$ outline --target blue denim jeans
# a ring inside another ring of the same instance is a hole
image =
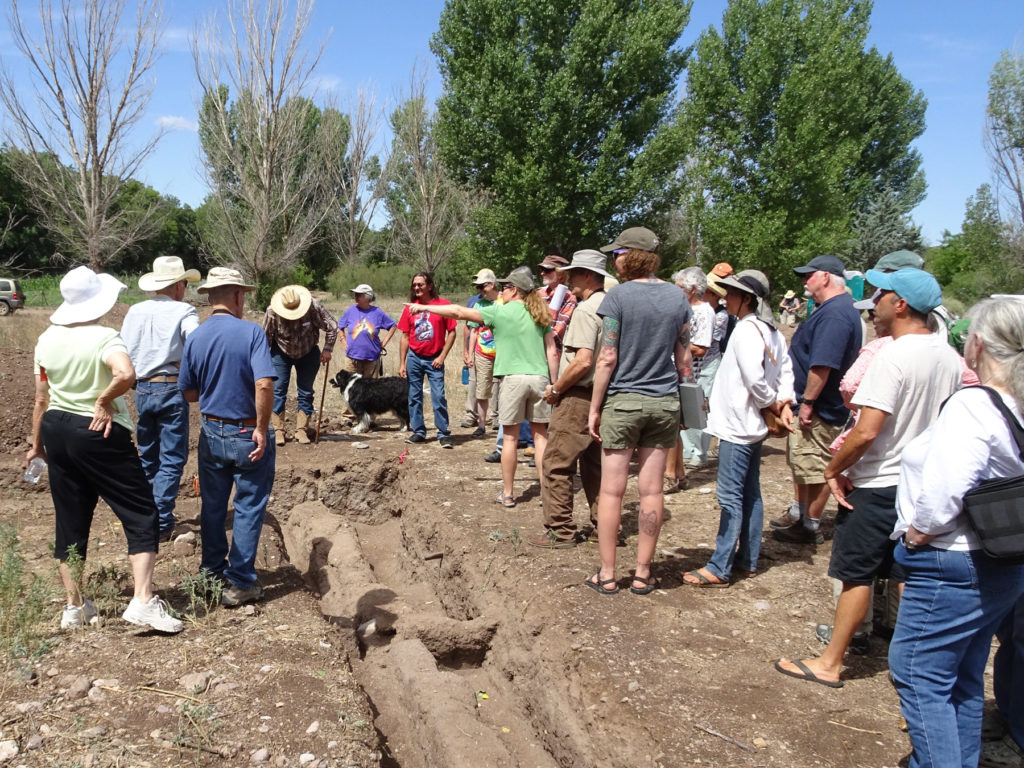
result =
[[[720,524],[716,540],[716,550],[705,568],[721,580],[728,580],[733,566],[752,572],[756,571],[762,535],[763,509],[760,486],[760,463],[763,441],[752,444],[738,444],[721,439],[719,447],[719,462],[717,478],[717,498],[721,508]]]
[[[198,465],[201,499],[202,569],[224,576],[231,584],[244,589],[256,584],[255,560],[269,496],[273,485],[276,453],[273,428],[269,429],[264,455],[254,464],[248,457],[254,446],[251,427],[203,419],[198,452]],[[232,540],[229,551],[226,532],[226,513],[233,485],[235,489],[233,504]]]
[[[984,690],[983,676],[993,634],[1024,591],[1024,566],[1000,565],[981,552],[948,551],[924,545],[909,552],[901,542],[895,548],[895,561],[904,571],[907,579],[889,652],[889,665],[913,747],[909,768],[935,768],[975,766],[979,761]]]
[[[707,463],[711,439],[711,435],[702,429],[687,429],[681,431],[683,450],[683,458],[685,462],[700,463]],[[700,386],[706,398],[710,399],[715,376],[721,363],[721,355],[708,364],[701,367],[697,377],[697,382]]]
[[[529,421],[522,421],[520,425],[518,438],[518,442],[526,442],[528,446],[533,447],[534,445],[532,430]],[[499,425],[496,440],[496,449],[500,455],[503,449],[503,435],[504,437],[503,425]]]
[[[189,407],[176,382],[139,382],[135,394],[135,401],[138,417],[136,436],[141,464],[152,489],[154,503],[159,515],[159,533],[163,535],[172,531],[175,524],[174,510],[181,477],[188,453],[189,419]]]
[[[1010,734],[1018,746],[1024,747],[1024,596],[1022,596],[996,632],[1000,645],[995,657],[993,665],[994,671],[993,675],[994,691],[998,708],[1007,723]]]
[[[406,360],[406,367],[408,383],[408,402],[410,417],[410,427],[413,432],[422,436],[426,436],[426,431],[423,408],[423,377],[429,380],[435,427],[439,437],[450,436],[448,412],[444,388],[444,367],[435,369],[431,363],[434,358],[421,357],[409,349]]]
[[[316,345],[302,358],[291,358],[286,355],[274,344],[271,353],[272,363],[277,377],[274,383],[274,391],[273,412],[277,414],[284,412],[290,380],[291,368],[295,367],[298,410],[310,417],[313,412],[314,384],[320,363],[320,348]]]

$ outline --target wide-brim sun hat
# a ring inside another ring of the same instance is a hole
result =
[[[245,283],[243,276],[239,271],[231,268],[221,267],[215,267],[210,269],[205,283],[197,288],[197,292],[201,294],[208,293],[210,290],[225,286],[230,286],[237,287],[245,291],[250,291],[255,290],[255,285]]]
[[[288,285],[277,290],[273,295],[270,302],[271,309],[280,317],[287,320],[296,320],[302,318],[308,311],[312,302],[312,296],[308,289],[299,285]]]
[[[60,292],[64,301],[50,317],[50,322],[55,325],[68,325],[96,320],[108,313],[117,301],[119,295],[127,286],[109,274],[94,272],[86,266],[79,266],[67,273],[60,281]]]
[[[161,256],[153,261],[153,271],[140,277],[138,283],[140,289],[147,292],[159,290],[183,280],[190,282],[198,282],[201,278],[200,272],[195,269],[185,270],[181,257],[173,256]]]
[[[790,299],[795,298],[795,293],[793,290],[789,290],[784,294],[784,299]]]
[[[724,298],[726,294],[725,289],[718,283],[722,278],[710,271],[707,275],[708,288],[720,298]]]
[[[520,266],[510,272],[508,276],[497,280],[498,283],[510,283],[519,289],[527,293],[536,289],[536,284],[532,272],[528,266]]]
[[[571,262],[557,268],[558,272],[566,272],[576,269],[582,269],[590,271],[605,277],[614,277],[605,270],[606,256],[601,252],[591,249],[584,249],[573,253]]]
[[[770,289],[769,281],[763,273],[757,270],[743,270],[731,276],[720,279],[716,282],[722,287],[734,289],[752,295],[756,298],[756,313],[758,318],[775,328],[774,315],[767,301]]]
[[[371,302],[375,300],[375,292],[369,284],[359,284],[354,288],[349,290],[354,294],[362,294],[367,296]]]

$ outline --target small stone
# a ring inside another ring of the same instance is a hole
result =
[[[640,689],[640,683],[634,680],[628,684],[627,689],[630,692],[634,692]]]
[[[105,735],[106,729],[102,726],[95,726],[84,730],[79,733],[79,737],[90,739],[99,738]]]
[[[27,750],[35,750],[39,748],[43,745],[43,739],[41,735],[35,734],[28,739],[26,746]]]
[[[86,697],[89,691],[92,686],[92,682],[90,678],[82,676],[78,676],[74,680],[68,688],[68,698],[73,699],[78,699]]]
[[[15,708],[19,713],[24,714],[36,711],[43,709],[43,703],[38,701],[30,701],[17,704]]]
[[[752,740],[752,745],[759,749],[767,748],[767,741],[761,737],[757,737]]]
[[[169,707],[165,705],[161,704],[156,707],[156,712],[160,714],[170,714],[173,710]]]
[[[88,692],[87,697],[90,702],[96,703],[105,701],[106,697],[103,690],[97,687],[92,687]]]
[[[287,631],[290,629],[290,625],[286,624],[282,624],[274,627],[275,632],[276,631]]]
[[[761,611],[765,611],[770,610],[771,604],[767,601],[756,601],[753,606],[755,610]]]
[[[119,688],[119,679],[98,679],[92,682],[94,687],[113,688]]]
[[[0,741],[0,764],[14,759],[19,753],[19,747],[17,742],[14,738]]]
[[[217,684],[214,690],[215,694],[223,694],[239,688],[239,684],[232,682],[222,682]]]
[[[42,724],[39,728],[39,734],[45,738],[51,736],[52,730],[50,726],[46,724]]]
[[[190,693],[201,692],[205,692],[213,676],[213,672],[209,670],[202,672],[189,673],[179,678],[179,684],[182,688]]]
[[[320,727],[320,721],[313,721],[306,730],[306,734],[309,735],[316,733]]]
[[[364,639],[371,637],[376,633],[377,627],[376,619],[374,618],[362,623],[357,630],[357,636]]]
[[[270,729],[270,727],[269,726],[265,724],[261,724],[257,729],[259,733],[268,733]]]
[[[362,442],[354,442],[352,445],[353,448],[358,449],[369,449],[369,444]]]
[[[197,545],[194,537],[190,540],[181,541],[180,539],[188,534],[182,534],[182,536],[175,540],[172,545],[172,551],[175,556],[180,557],[188,557],[195,553]]]
[[[174,544],[183,543],[190,543],[194,545],[197,539],[195,532],[189,531],[176,536],[174,540]]]
[[[256,614],[257,610],[255,606],[251,604],[246,604],[248,605],[243,606],[242,611],[243,615],[248,616],[253,616]]]
[[[284,756],[280,756],[275,761],[276,765],[280,768],[285,768],[288,764],[288,758]]]
[[[300,765],[307,765],[311,763],[316,759],[314,754],[310,753],[304,753],[300,755],[299,760]]]
[[[260,668],[259,672],[262,674],[267,674],[273,671],[274,667],[268,664]]]
[[[60,673],[56,667],[50,667],[46,673],[48,677],[55,677]]]
[[[270,754],[268,748],[259,748],[252,753],[250,757],[250,762],[255,763],[263,763],[268,761]]]
[[[327,743],[327,748],[332,750],[336,748],[338,745],[338,741],[334,740],[332,740]]]

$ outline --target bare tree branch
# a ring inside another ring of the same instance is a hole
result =
[[[312,16],[313,0],[229,0],[225,8],[223,26],[213,14],[192,38],[192,57],[201,88],[200,131],[204,165],[212,190],[211,220],[203,233],[205,249],[216,262],[235,264],[247,277],[262,281],[291,269],[321,234],[321,226],[337,204],[330,191],[337,186],[342,152],[336,145],[340,131],[335,114],[318,110],[307,95],[326,40],[310,53],[302,46]]]
[[[135,24],[127,34],[121,24],[126,0],[39,0],[40,29],[33,33],[18,0],[11,0],[8,15],[9,28],[16,48],[23,55],[32,85],[18,84],[6,67],[0,77],[0,102],[8,113],[7,142],[22,150],[12,154],[14,172],[30,190],[42,222],[69,251],[98,269],[137,242],[151,235],[158,225],[159,207],[155,204],[137,208],[119,206],[118,200],[122,185],[136,173],[162,136],[162,131],[138,145],[132,133],[142,118],[153,90],[152,72],[163,27],[159,0],[138,0]]]

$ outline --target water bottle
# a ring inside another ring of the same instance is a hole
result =
[[[43,471],[46,467],[46,463],[42,458],[36,457],[29,464],[23,476],[24,481],[33,484],[37,484]]]
[[[469,384],[470,375],[469,366],[464,366],[462,370],[462,383],[464,386]]]

